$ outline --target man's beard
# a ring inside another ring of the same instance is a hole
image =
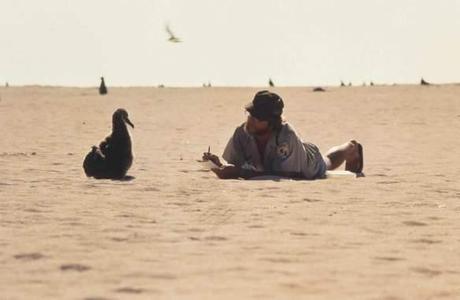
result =
[[[252,135],[256,136],[260,136],[265,135],[271,132],[271,128],[269,127],[265,128],[267,129],[259,130],[251,130],[248,128],[248,124],[246,121],[244,128],[246,132]]]

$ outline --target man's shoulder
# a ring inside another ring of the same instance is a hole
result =
[[[249,136],[249,135],[246,130],[245,127],[245,123],[242,124],[237,127],[236,128],[233,135],[235,137],[240,137],[245,136],[245,137]]]
[[[297,133],[297,132],[294,127],[290,124],[286,122],[282,124],[282,127],[280,133],[282,136],[289,137],[296,137],[300,139],[300,138]]]

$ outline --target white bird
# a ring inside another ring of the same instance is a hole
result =
[[[166,31],[169,35],[170,36],[168,40],[169,42],[176,43],[182,42],[179,38],[175,36],[173,32],[171,30],[169,26],[170,25],[166,25]]]

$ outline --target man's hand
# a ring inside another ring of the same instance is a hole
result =
[[[202,160],[205,161],[210,161],[212,162],[219,167],[222,167],[223,165],[220,161],[218,156],[213,154],[209,152],[204,152],[203,155]]]
[[[229,165],[218,168],[212,168],[211,170],[221,179],[236,179],[240,177],[240,168],[232,165]]]

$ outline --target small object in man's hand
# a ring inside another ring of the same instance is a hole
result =
[[[212,162],[217,167],[222,167],[223,164],[220,162],[219,157],[209,152],[205,152],[204,154],[203,152],[203,156],[202,158],[203,162],[208,161]]]

